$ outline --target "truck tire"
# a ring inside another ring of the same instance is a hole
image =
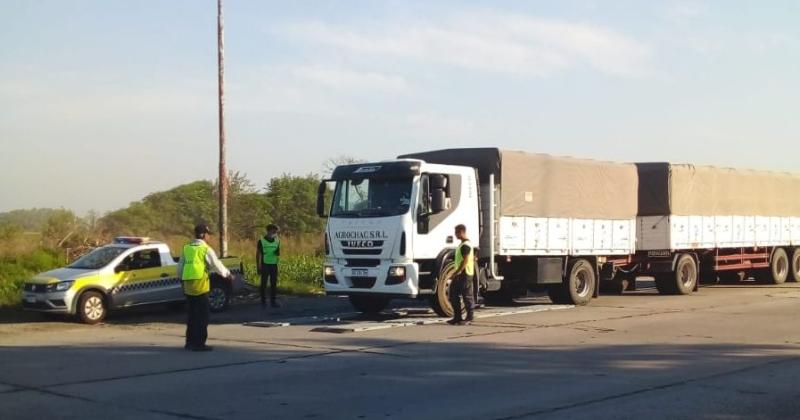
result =
[[[759,270],[756,274],[756,278],[760,283],[767,284],[782,284],[787,280],[789,273],[791,264],[789,260],[787,252],[784,248],[776,248],[773,253],[769,268],[764,270]]]
[[[230,288],[223,280],[211,280],[211,287],[208,295],[210,312],[215,313],[223,312],[229,307],[231,296]]]
[[[430,299],[430,303],[431,307],[438,316],[443,317],[453,317],[454,313],[454,310],[450,301],[450,287],[456,267],[454,261],[449,261],[445,263],[440,271],[434,295]],[[466,309],[462,303],[462,316],[466,311]]]
[[[791,268],[791,273],[790,280],[794,282],[800,282],[800,248],[795,248],[792,254],[791,263],[792,261]]]
[[[698,277],[698,268],[695,260],[690,254],[683,254],[678,257],[674,272],[656,274],[655,279],[656,287],[660,294],[677,294],[684,295],[691,294],[697,285]]]
[[[80,322],[93,325],[102,322],[105,318],[108,311],[108,306],[105,297],[100,293],[96,291],[88,291],[81,294],[78,301],[77,310],[77,317]]]
[[[580,306],[588,304],[591,300],[593,296],[596,282],[596,275],[595,270],[591,263],[584,259],[577,259],[570,265],[567,277],[564,282],[560,285],[552,287],[547,291],[553,303],[560,304],[570,304]]]
[[[379,313],[388,306],[391,300],[390,298],[381,296],[373,296],[349,295],[349,300],[353,307],[360,312],[367,315],[375,315]]]

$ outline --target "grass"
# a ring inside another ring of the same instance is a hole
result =
[[[12,255],[4,255],[0,256],[0,307],[7,306],[17,306],[20,302],[22,288],[24,281],[38,273],[62,266],[66,263],[65,259],[61,253],[56,251],[44,249],[36,249],[26,254]]]

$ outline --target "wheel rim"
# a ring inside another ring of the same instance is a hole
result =
[[[794,275],[796,279],[800,279],[800,253],[796,253],[793,265]]]
[[[91,320],[97,320],[101,318],[104,313],[104,309],[102,299],[96,296],[92,296],[87,299],[84,305],[84,313],[86,317]]]
[[[216,310],[224,307],[226,299],[226,295],[225,291],[218,287],[216,287],[211,289],[209,293],[209,301],[211,308]]]
[[[589,293],[590,283],[589,272],[585,269],[581,269],[576,275],[575,290],[578,296],[584,296]]]
[[[443,288],[440,290],[444,293],[437,293],[439,301],[439,304],[444,311],[448,316],[452,316],[454,313],[454,309],[451,304],[450,299],[451,287],[453,279],[453,274],[456,266],[452,265],[443,271],[443,277],[447,280],[445,280]],[[462,301],[462,313],[466,310]]]
[[[775,274],[778,279],[784,279],[788,273],[788,261],[786,257],[781,256],[776,260],[775,267]]]
[[[680,280],[685,287],[690,286],[693,284],[695,277],[693,268],[688,262],[681,267],[680,274]]]

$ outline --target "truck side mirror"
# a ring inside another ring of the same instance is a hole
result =
[[[434,214],[439,213],[446,210],[446,200],[445,191],[442,189],[433,189],[431,192],[431,210]]]
[[[317,195],[316,212],[318,216],[323,218],[327,217],[326,210],[325,194],[327,189],[328,180],[324,180],[318,185]]]

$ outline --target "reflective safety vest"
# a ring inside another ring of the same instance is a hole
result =
[[[261,238],[260,242],[262,251],[262,262],[265,264],[279,264],[279,259],[278,252],[280,244],[280,241],[276,236],[272,242],[267,241],[265,238]]]
[[[188,295],[195,296],[210,292],[210,282],[208,273],[206,269],[206,258],[209,248],[208,244],[188,244],[184,246],[181,260],[183,263],[182,279],[184,287],[184,292]]]
[[[455,254],[455,262],[456,268],[460,267],[464,258],[461,249],[463,245],[468,245],[470,249],[467,257],[467,261],[465,267],[465,273],[470,276],[474,275],[474,249],[469,241],[465,240],[460,243],[456,249]]]

